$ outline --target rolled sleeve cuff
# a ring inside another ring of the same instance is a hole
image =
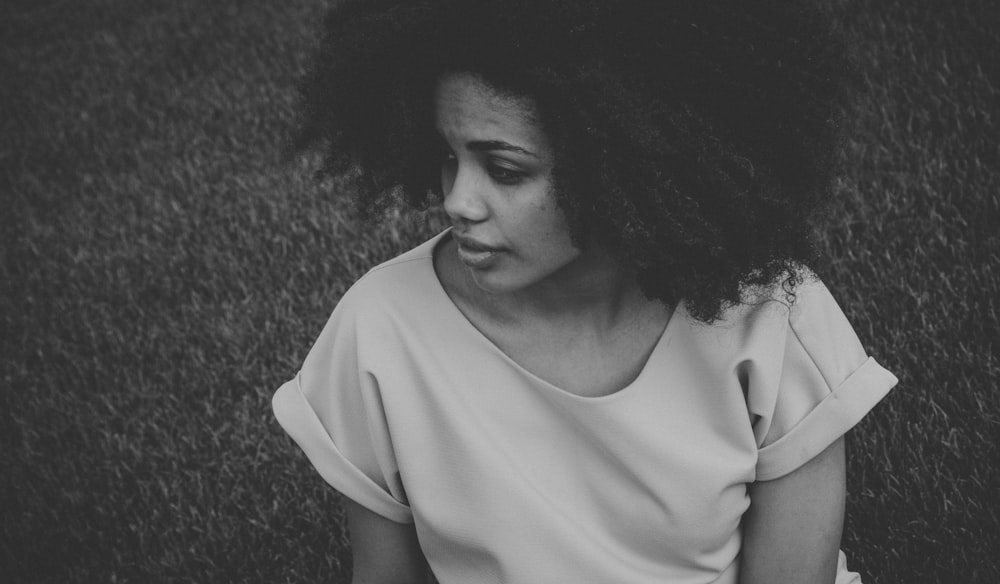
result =
[[[894,375],[879,365],[873,358],[869,357],[863,364],[811,411],[784,436],[759,450],[756,471],[756,480],[771,480],[786,475],[801,466],[821,452],[860,421],[899,381]]]
[[[326,482],[348,498],[377,514],[397,523],[413,523],[411,509],[393,497],[347,459],[338,449],[304,395],[296,378],[282,385],[275,393],[272,400],[273,411],[279,423],[304,452],[309,460]]]

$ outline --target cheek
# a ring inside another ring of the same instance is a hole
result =
[[[533,212],[541,216],[545,216],[550,223],[554,220],[549,216],[555,214],[552,212],[558,209],[554,201],[551,201],[543,199],[533,204]]]
[[[552,194],[547,192],[545,196],[539,198],[533,206],[532,212],[537,219],[539,224],[544,226],[546,231],[555,237],[562,237],[569,238],[569,228],[566,216],[562,209],[558,204]]]
[[[553,188],[549,180],[542,180],[532,185],[532,190],[531,195],[527,199],[528,204],[526,205],[539,221],[551,224],[565,223],[564,214],[558,204],[556,198]]]
[[[540,243],[550,255],[564,256],[572,253],[575,249],[572,245],[569,227],[563,212],[555,203],[547,204],[534,209],[532,225]]]

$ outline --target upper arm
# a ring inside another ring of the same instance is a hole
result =
[[[350,500],[345,500],[354,565],[352,584],[426,584],[429,571],[424,557],[419,545],[413,524],[396,523],[373,512]]]
[[[744,518],[743,534],[744,538],[741,554],[741,584],[782,582],[787,584],[835,582],[838,556],[844,518],[846,481],[844,438],[840,437],[835,442],[795,471],[774,480],[758,482],[750,486],[750,507]]]

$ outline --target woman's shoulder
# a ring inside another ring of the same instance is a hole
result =
[[[701,339],[710,347],[736,349],[740,352],[753,347],[769,347],[776,348],[783,344],[789,336],[818,334],[831,322],[846,323],[846,318],[823,281],[813,271],[803,268],[793,285],[784,279],[746,291],[742,302],[725,307],[717,319],[709,323],[699,321],[690,316],[685,319],[693,340]]]
[[[436,278],[433,267],[433,259],[434,249],[446,232],[442,232],[407,251],[372,267],[348,289],[343,298],[360,297],[384,300],[390,297],[415,293],[428,288],[435,283]]]
[[[721,320],[708,327],[714,331],[707,336],[715,339],[713,346],[725,347],[741,358],[770,360],[787,365],[789,356],[800,356],[814,367],[829,381],[839,381],[858,368],[868,357],[852,324],[827,286],[815,273],[803,271],[800,279],[794,287],[780,281],[766,290],[760,290],[755,299],[725,311]]]
[[[429,311],[435,310],[441,305],[440,297],[443,292],[434,270],[433,263],[434,248],[445,233],[441,233],[419,245],[393,258],[372,267],[347,290],[338,301],[331,319],[338,322],[348,320],[372,324],[386,320],[394,321],[411,319]]]
[[[792,278],[786,273],[771,283],[745,290],[742,303],[734,305],[723,311],[720,321],[734,323],[746,321],[753,322],[762,319],[785,321],[792,323],[799,321],[818,307],[829,308],[831,304],[835,307],[836,302],[822,279],[808,267],[800,266]]]
[[[787,328],[789,333],[798,337],[817,335],[836,337],[854,333],[847,317],[832,293],[822,279],[814,271],[802,266],[793,281],[782,279],[757,291],[746,305],[734,311],[735,318],[750,322],[765,321],[774,321]]]

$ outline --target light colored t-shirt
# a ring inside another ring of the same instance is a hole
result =
[[[395,522],[414,523],[421,547],[440,584],[651,583],[736,583],[738,576],[742,516],[748,507],[747,483],[780,477],[808,461],[858,422],[895,384],[897,379],[866,355],[849,323],[825,287],[817,281],[801,285],[790,308],[779,293],[776,299],[734,308],[712,326],[697,323],[678,306],[639,376],[625,388],[602,397],[580,397],[547,383],[519,366],[482,335],[452,303],[435,274],[431,255],[447,232],[370,271],[344,295],[295,378],[277,390],[272,404],[278,421],[300,446],[324,479],[349,499]],[[841,557],[840,582],[854,581]]]

